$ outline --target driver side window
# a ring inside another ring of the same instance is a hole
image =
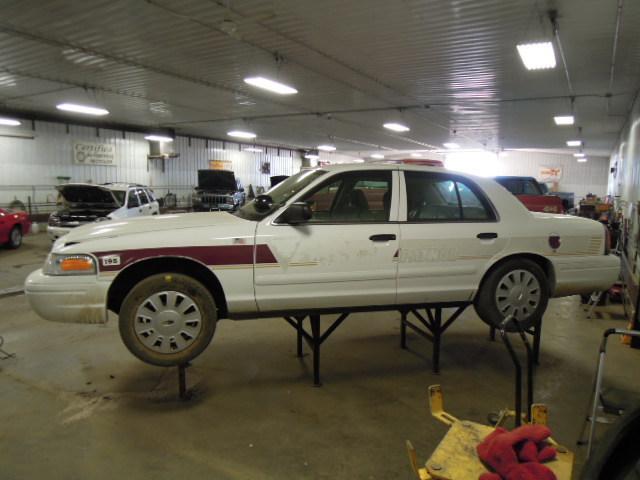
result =
[[[140,203],[134,189],[128,191],[127,198],[127,208],[136,208],[140,206]]]
[[[302,200],[308,204],[312,211],[312,217],[308,223],[372,223],[388,221],[390,208],[392,171],[358,171],[335,175]]]

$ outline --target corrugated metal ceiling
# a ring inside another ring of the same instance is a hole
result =
[[[561,64],[553,71],[525,71],[514,47],[519,42],[552,38],[552,30],[544,14],[548,3],[538,0],[349,0],[228,0],[64,1],[0,0],[0,110],[51,113],[61,100],[99,104],[111,110],[110,121],[146,126],[174,128],[181,133],[222,138],[231,127],[245,126],[257,132],[262,143],[312,147],[331,138],[341,150],[410,149],[438,146],[451,138],[466,147],[511,148],[561,148],[567,138],[579,135],[576,127],[557,128],[551,116],[571,110],[570,94]],[[612,148],[640,79],[640,2],[625,1],[613,83],[609,89],[611,56],[616,20],[617,0],[558,0],[559,26],[575,94],[574,110],[588,149],[601,152]],[[299,95],[281,97],[258,91],[242,83],[245,76],[256,74],[277,78],[297,86]],[[381,127],[382,122],[396,118],[413,128],[407,134],[392,134]],[[391,110],[344,113],[335,112],[382,108]],[[313,112],[333,112],[328,118],[315,116]],[[392,107],[429,105],[400,111]],[[276,51],[283,61],[274,61]]]

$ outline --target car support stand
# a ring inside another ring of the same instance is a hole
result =
[[[192,391],[187,389],[186,380],[186,369],[192,364],[188,363],[178,365],[178,369],[179,397],[181,401],[187,401],[191,399],[193,395]]]
[[[348,313],[342,313],[330,326],[324,333],[320,334],[320,315],[315,314],[308,316],[310,321],[311,329],[311,334],[304,329],[303,323],[306,316],[287,317],[283,317],[297,332],[297,356],[302,358],[303,354],[302,341],[304,339],[312,350],[313,356],[314,386],[318,387],[322,385],[320,378],[320,346],[350,314]]]
[[[400,344],[402,349],[407,349],[406,334],[408,327],[433,344],[432,359],[432,369],[434,374],[439,374],[440,368],[440,353],[441,339],[442,335],[465,310],[469,304],[458,305],[440,304],[436,304],[432,306],[425,307],[426,317],[420,314],[417,309],[400,310],[401,316],[401,331]],[[442,308],[453,307],[457,309],[443,324],[442,320]],[[425,328],[422,328],[408,319],[408,313],[412,313],[415,317]]]

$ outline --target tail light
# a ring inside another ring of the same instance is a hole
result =
[[[611,249],[611,233],[609,229],[608,229],[606,225],[603,225],[605,233],[605,245],[604,254],[607,255],[610,253]]]

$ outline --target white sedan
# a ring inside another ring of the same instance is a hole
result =
[[[381,164],[373,165],[341,165],[302,171],[233,213],[194,213],[108,221],[76,228],[56,242],[43,268],[30,274],[25,287],[30,304],[39,315],[55,322],[106,323],[108,309],[118,314],[121,337],[131,352],[144,361],[158,365],[181,365],[201,353],[211,341],[218,318],[250,318],[344,309],[394,309],[407,305],[417,306],[441,302],[473,303],[481,319],[494,326],[511,314],[526,327],[542,319],[549,298],[606,290],[619,276],[619,258],[609,254],[605,228],[595,221],[569,216],[529,212],[514,196],[492,180],[463,175],[439,168]]]

